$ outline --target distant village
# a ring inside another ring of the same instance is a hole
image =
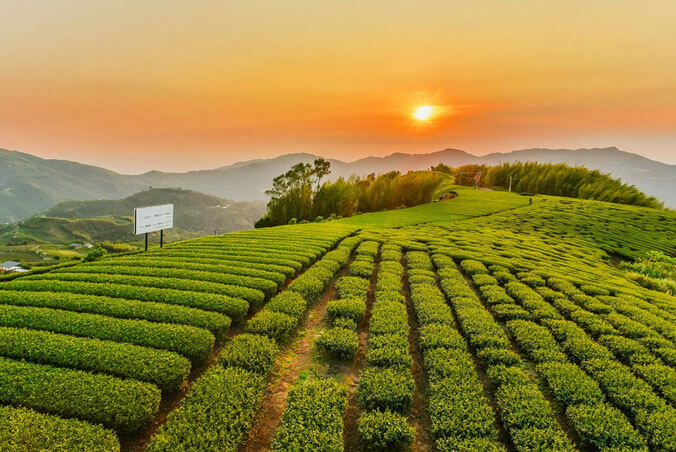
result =
[[[0,273],[9,272],[24,272],[28,271],[28,270],[22,267],[20,262],[13,261],[9,260],[11,261],[7,261],[0,263]]]

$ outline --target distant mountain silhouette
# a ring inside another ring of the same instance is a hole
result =
[[[265,200],[265,190],[270,187],[272,179],[299,162],[312,162],[317,156],[306,153],[286,154],[274,158],[245,161],[215,169],[174,173],[154,171],[139,175],[123,175],[101,168],[69,161],[42,159],[28,154],[0,149],[0,222],[11,222],[26,218],[67,200],[120,199],[151,187],[155,188],[178,187],[236,201]],[[676,207],[676,165],[669,165],[611,147],[610,148],[570,150],[564,149],[531,149],[477,156],[458,149],[450,149],[424,154],[395,153],[384,157],[369,157],[350,162],[332,160],[332,177],[381,173],[394,170],[403,171],[426,169],[441,162],[453,166],[475,163],[493,164],[518,161],[558,162],[598,169],[663,201],[669,206]]]
[[[223,233],[253,228],[255,222],[266,213],[266,203],[262,201],[235,202],[189,190],[169,188],[153,188],[122,199],[112,200],[70,201],[62,202],[42,213],[15,224],[0,226],[0,243],[18,244],[27,243],[67,243],[83,241],[134,241],[140,238],[133,233],[132,218],[134,207],[171,203],[175,206],[174,228],[169,232],[174,240],[214,233],[215,230]]]

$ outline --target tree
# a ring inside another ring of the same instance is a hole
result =
[[[442,163],[440,163],[435,166],[431,166],[429,170],[434,171],[445,173],[450,175],[454,175],[455,173],[454,169]]]
[[[320,157],[314,161],[314,168],[313,170],[316,181],[316,187],[315,194],[319,191],[320,187],[320,183],[322,179],[330,173],[330,162]]]

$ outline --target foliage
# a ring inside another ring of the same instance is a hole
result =
[[[214,336],[208,331],[184,325],[171,325],[138,320],[117,319],[98,315],[76,313],[43,308],[25,307],[19,307],[7,305],[0,305],[0,325],[8,327],[42,330],[106,340],[131,343],[138,345],[173,351],[189,358],[195,362],[203,362],[208,356],[215,342]]]
[[[64,369],[0,358],[0,403],[14,405],[19,405],[45,412],[70,417],[74,417],[113,428],[123,432],[133,432],[151,419],[158,409],[160,398],[160,391],[153,385],[132,380],[124,380],[109,376],[92,374],[76,370]]]
[[[278,341],[283,341],[287,339],[295,328],[297,324],[297,319],[280,312],[275,312],[268,310],[262,310],[246,323],[246,331],[253,334],[263,335]]]
[[[457,172],[478,172],[482,173],[481,185],[490,187],[495,186],[508,187],[512,178],[511,188],[517,192],[523,192],[571,197],[658,208],[662,206],[655,198],[647,196],[634,187],[623,183],[597,170],[592,170],[582,167],[571,167],[565,164],[548,164],[532,162],[515,162],[489,167],[482,165],[469,165],[457,168]],[[467,185],[475,185],[474,179],[466,177],[458,181]]]
[[[316,343],[318,347],[332,357],[338,359],[351,359],[357,351],[359,341],[357,333],[351,330],[339,327],[334,327],[323,332],[317,339]]]
[[[273,188],[265,193],[271,196],[266,216],[256,223],[256,228],[290,223],[291,219],[311,221],[316,218],[334,216],[349,217],[358,212],[374,212],[404,206],[408,207],[431,202],[437,188],[445,178],[438,172],[421,171],[404,174],[394,171],[377,176],[374,173],[363,178],[354,176],[347,180],[342,178],[319,185],[320,180],[330,172],[328,162],[319,158],[314,165],[300,163],[292,167],[288,172],[273,179]]]
[[[387,368],[376,368],[370,367],[363,371],[360,376],[360,381],[358,393],[358,399],[361,406],[367,410],[373,410],[377,409],[382,411],[387,410],[403,413],[409,409],[412,403],[414,387],[413,375],[409,369],[403,370]]]
[[[0,411],[0,449],[14,452],[55,451],[119,452],[120,446],[114,433],[97,425],[72,419],[62,419],[55,416],[38,413],[29,409],[1,406]]]
[[[343,417],[347,404],[347,386],[330,379],[310,379],[297,382],[291,389],[287,398],[287,406],[282,417],[281,424],[275,433],[272,444],[272,451],[343,452]]]
[[[190,371],[190,362],[176,353],[128,344],[84,338],[41,331],[0,327],[0,355],[16,359],[68,368],[84,370],[144,381],[154,384],[164,390],[178,390]]]
[[[409,425],[406,417],[394,412],[388,411],[371,411],[364,414],[360,417],[358,431],[361,442],[365,445],[366,449],[372,451],[393,451],[402,450],[408,447],[412,442],[415,436],[415,428]]]
[[[330,321],[340,317],[350,319],[357,323],[361,321],[365,313],[366,305],[363,299],[355,298],[345,298],[347,299],[333,300],[327,304],[326,313]]]
[[[194,384],[179,407],[169,415],[167,421],[152,438],[147,448],[148,452],[169,452],[194,450],[198,448],[202,451],[235,452],[248,429],[262,397],[265,380],[259,375],[236,367],[226,368],[216,366],[199,378]]]
[[[59,292],[110,297],[115,298],[132,299],[183,306],[219,312],[237,320],[242,319],[248,311],[249,305],[246,300],[221,295],[162,288],[139,286],[124,284],[106,284],[93,282],[73,281],[64,281],[57,278],[42,280],[30,280],[22,278],[0,285],[0,290],[18,290],[48,292]]]
[[[226,367],[230,367],[235,366],[253,372],[265,375],[269,372],[275,361],[279,348],[273,340],[261,335],[243,334],[236,337],[231,341],[225,345],[219,359],[220,363]]]
[[[5,290],[0,290],[0,304],[7,305],[42,307],[67,311],[96,314],[123,319],[136,319],[162,323],[189,325],[209,330],[220,336],[229,328],[231,322],[229,318],[221,314],[182,306],[126,299],[55,292],[40,292]]]

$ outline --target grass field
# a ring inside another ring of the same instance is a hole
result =
[[[0,450],[133,451],[440,451],[676,451],[676,297],[640,286],[620,263],[655,251],[676,257],[676,212],[547,196],[529,197],[457,187],[459,198],[405,209],[367,214],[341,220],[248,231],[185,241],[145,253],[103,259],[0,283]]]
[[[509,210],[528,205],[528,198],[514,193],[496,191],[492,192],[461,186],[448,186],[448,190],[456,191],[459,196],[453,199],[430,204],[426,204],[403,209],[363,214],[340,220],[341,223],[363,227],[375,227],[388,228],[414,225],[423,223],[444,222],[462,220],[473,217],[487,215],[505,210]]]

